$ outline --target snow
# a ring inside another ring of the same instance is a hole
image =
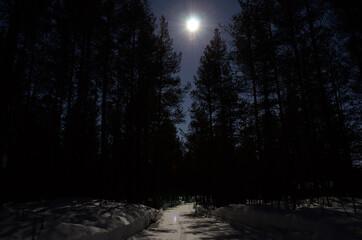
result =
[[[230,223],[225,222],[212,217],[199,216],[195,215],[195,211],[191,202],[187,204],[181,205],[164,211],[164,215],[157,225],[155,224],[149,228],[129,238],[129,240],[136,240],[140,239],[145,240],[172,240],[174,239],[178,240],[215,239],[253,239],[249,236],[259,236],[259,239],[265,239],[261,233],[254,233],[251,228],[247,228],[243,231],[240,231],[232,227]]]
[[[94,199],[59,199],[51,202],[38,202],[22,204],[6,204],[0,211],[0,239],[4,240],[35,239],[42,239],[46,240],[59,239],[84,240],[123,239],[135,240],[139,239],[148,240],[179,239],[183,240],[206,239],[330,239],[362,239],[362,225],[361,200],[357,201],[356,214],[349,200],[333,199],[331,208],[317,204],[309,203],[294,210],[279,210],[265,205],[235,204],[212,210],[207,210],[199,206],[195,212],[195,204],[189,203],[180,205],[162,212],[146,206]]]
[[[203,214],[215,216],[217,218],[232,222],[241,229],[247,226],[257,229],[265,233],[270,239],[358,239],[362,239],[362,213],[354,214],[352,206],[345,206],[341,201],[335,198],[333,207],[323,208],[316,204],[308,207],[302,207],[296,210],[281,210],[275,209],[269,206],[253,205],[247,205],[243,204],[231,205],[208,211],[198,206],[198,211]]]
[[[159,219],[162,214],[160,211],[141,205],[129,204],[111,201],[92,199],[59,199],[49,202],[37,202],[22,204],[7,204],[0,210],[0,239],[8,240],[31,239],[42,239],[46,240],[59,239],[81,240],[124,239],[140,231]]]

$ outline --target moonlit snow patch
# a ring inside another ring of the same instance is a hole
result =
[[[158,210],[138,204],[128,204],[111,201],[91,199],[60,199],[49,202],[38,202],[18,204],[6,204],[0,211],[0,240],[39,239],[44,239],[49,240],[58,239],[81,240],[101,240],[105,239],[110,240],[114,239],[117,240],[125,239],[140,231],[154,222],[162,215]]]

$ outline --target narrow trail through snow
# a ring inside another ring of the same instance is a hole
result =
[[[263,239],[269,239],[264,234],[257,229],[251,228],[247,226],[242,226],[241,231],[234,228],[228,223],[212,217],[194,216],[193,203],[188,203],[190,204],[181,205],[165,211],[163,217],[158,225],[147,229],[128,239],[131,240],[135,240],[139,239],[148,240],[180,240],[213,239],[217,240],[226,239],[230,240],[235,239],[255,239],[255,236],[264,237]]]

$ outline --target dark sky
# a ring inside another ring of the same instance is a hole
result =
[[[240,11],[240,7],[237,0],[150,0],[150,6],[157,19],[157,23],[159,22],[159,18],[164,15],[169,24],[169,32],[171,37],[174,41],[174,50],[178,52],[182,52],[182,59],[180,75],[182,83],[185,84],[193,81],[193,77],[196,73],[199,64],[199,60],[206,46],[212,37],[214,29],[220,25],[228,25],[231,21],[233,15]],[[187,30],[185,24],[189,15],[195,15],[199,17],[200,21],[200,28],[196,33],[192,34]],[[184,110],[187,114],[185,123],[178,126],[180,128],[186,133],[190,119],[187,109],[190,107],[191,101],[190,96],[187,96],[184,105]],[[227,33],[223,32],[223,37],[229,39]]]

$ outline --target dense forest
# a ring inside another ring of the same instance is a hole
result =
[[[1,109],[0,113],[1,201],[38,199],[73,196],[87,196],[141,202],[159,206],[163,197],[173,195],[202,195],[215,200],[218,204],[249,199],[277,200],[298,199],[329,194],[343,194],[360,195],[362,187],[361,170],[353,167],[353,161],[361,160],[362,32],[362,3],[358,0],[345,1],[337,0],[239,0],[241,12],[231,18],[233,23],[221,30],[217,29],[201,57],[198,70],[193,80],[193,87],[181,84],[179,73],[182,54],[173,50],[173,41],[169,36],[167,20],[163,17],[156,19],[151,11],[147,0],[1,0],[0,5],[0,81]],[[183,143],[180,139],[176,125],[184,121],[183,99],[189,91],[193,101],[190,109],[191,121]],[[223,38],[224,31],[232,37],[230,43]]]
[[[355,194],[360,193],[362,179],[358,170],[352,168],[352,161],[361,158],[361,86],[362,74],[361,1],[353,1],[346,3],[335,1],[240,0],[241,12],[233,17],[233,22],[228,30],[232,37],[232,43],[229,51],[218,30],[204,51],[195,80],[195,89],[192,93],[193,102],[191,114],[192,118],[187,142],[189,151],[186,156],[186,160],[195,165],[196,172],[204,174],[199,181],[198,192],[203,195],[211,196],[220,203],[247,198],[278,201],[292,199],[295,205],[297,199],[330,194]]]
[[[181,54],[174,52],[168,32],[168,24],[164,17],[159,19],[157,25],[146,1],[85,1],[18,0],[2,2],[1,63],[1,96],[5,97],[1,121],[1,151],[7,154],[6,180],[7,196],[18,198],[64,196],[98,196],[136,201],[152,198],[169,188],[166,178],[174,163],[166,160],[181,161],[182,155],[175,124],[181,122],[183,115],[181,105],[185,91],[177,74],[180,69]]]

